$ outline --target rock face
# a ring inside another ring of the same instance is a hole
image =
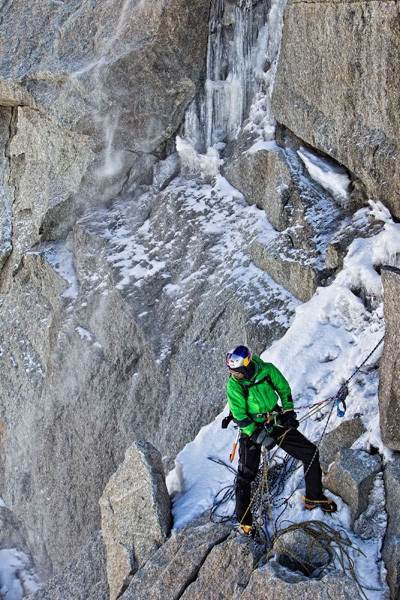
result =
[[[106,553],[104,544],[100,534],[95,534],[87,543],[84,547],[65,568],[61,573],[49,581],[44,585],[35,593],[28,597],[32,600],[64,600],[68,599],[81,600],[109,600],[110,596],[107,582],[106,567]]]
[[[205,56],[208,27],[209,2],[205,0],[184,1],[170,0],[164,4],[151,0],[144,2],[129,2],[105,0],[90,3],[77,0],[67,4],[39,2],[29,10],[18,2],[2,8],[4,45],[1,75],[7,80],[23,81],[37,107],[43,109],[61,124],[77,132],[88,134],[100,143],[116,145],[122,150],[152,152],[175,132],[182,118],[184,109],[193,96]]]
[[[252,241],[249,251],[255,264],[270,274],[276,282],[282,285],[303,302],[308,301],[315,292],[318,286],[326,284],[335,271],[327,267],[327,255],[328,247],[348,219],[348,213],[332,195],[314,182],[308,175],[300,154],[307,151],[302,146],[301,141],[281,131],[279,138],[279,147],[275,141],[266,143],[264,148],[259,148],[246,138],[229,146],[229,160],[223,171],[230,182],[245,194],[246,200],[264,210],[271,224],[280,233],[274,235],[270,232],[266,231]]]
[[[386,507],[388,518],[388,525],[383,547],[382,553],[388,572],[388,581],[392,597],[397,598],[400,591],[400,523],[398,507],[400,500],[400,455],[396,454],[392,463],[387,466],[384,474],[386,494]]]
[[[398,51],[400,40],[398,29],[399,8],[395,2],[377,3],[366,1],[355,4],[349,0],[329,2],[295,0],[289,3],[286,11],[279,67],[273,95],[273,109],[276,119],[303,140],[333,157],[363,181],[369,196],[384,202],[396,216],[400,218],[399,176],[399,114],[395,107],[399,103],[398,64],[394,57]]]
[[[131,575],[146,563],[146,562],[165,541],[171,526],[170,499],[166,486],[163,467],[160,453],[150,444],[136,441],[126,452],[125,461],[111,478],[105,489],[100,502],[102,517],[102,530],[107,551],[107,574],[110,591],[110,599],[115,600]]]
[[[380,380],[379,397],[380,426],[383,441],[390,449],[400,451],[400,440],[398,435],[400,424],[400,354],[398,341],[399,319],[400,270],[393,268],[383,268],[382,273],[382,279],[384,287],[384,304],[385,320],[387,328],[384,344],[384,349],[379,371]]]
[[[9,242],[6,237],[2,239],[3,257],[7,256],[7,263],[3,269],[0,290],[8,291],[13,273],[19,268],[24,252],[28,250],[40,240],[44,222],[48,213],[65,204],[79,187],[83,176],[94,157],[87,138],[60,127],[48,116],[38,110],[20,106],[13,109],[9,122],[9,132],[10,138],[7,142],[7,156],[3,163],[4,167],[5,185],[3,189],[3,205],[5,209],[2,221],[2,229],[12,226],[12,252],[9,258],[7,250]]]

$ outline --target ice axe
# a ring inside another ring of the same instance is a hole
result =
[[[240,429],[238,429],[237,435],[235,441],[233,445],[232,451],[229,457],[230,458],[230,462],[233,462],[235,455],[237,447],[240,434]]]

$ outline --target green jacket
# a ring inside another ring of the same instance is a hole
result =
[[[237,380],[232,376],[229,378],[226,389],[229,408],[236,423],[240,426],[241,432],[251,436],[257,426],[265,421],[266,417],[262,416],[256,417],[255,414],[265,414],[274,410],[280,397],[281,406],[285,411],[294,407],[291,395],[291,389],[287,381],[280,371],[273,364],[265,362],[257,356],[253,356],[251,361],[255,368],[255,375],[250,379],[245,379]],[[243,387],[248,388],[248,395],[247,400]],[[277,421],[279,424],[279,416]]]

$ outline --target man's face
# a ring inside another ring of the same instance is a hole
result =
[[[243,379],[245,377],[244,374],[233,370],[229,369],[229,371],[234,378],[237,379]]]

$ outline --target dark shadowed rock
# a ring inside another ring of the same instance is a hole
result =
[[[317,539],[300,529],[282,534],[274,540],[273,550],[276,561],[281,565],[293,571],[299,571],[308,576],[312,575],[316,569],[320,570],[331,562],[331,555]]]

